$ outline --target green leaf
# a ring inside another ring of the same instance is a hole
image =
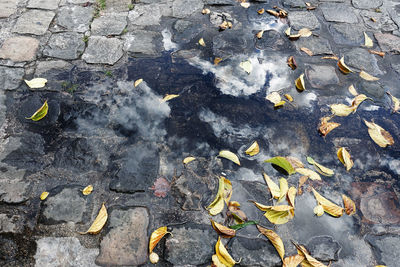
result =
[[[248,222],[243,223],[230,226],[228,227],[235,230],[237,230],[241,229],[249,225],[255,225],[259,223],[256,221],[246,221]]]
[[[31,117],[25,119],[30,119],[34,121],[38,121],[45,117],[46,116],[48,111],[48,108],[47,99],[44,103]]]
[[[264,161],[278,166],[283,169],[290,175],[295,173],[295,171],[293,167],[286,158],[278,156],[277,156]]]

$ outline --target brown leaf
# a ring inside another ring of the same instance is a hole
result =
[[[342,124],[334,122],[330,122],[328,121],[332,118],[330,117],[324,117],[320,119],[319,129],[318,127],[318,129],[322,136],[326,136],[329,132],[338,127]]]
[[[342,194],[343,204],[344,202],[345,210],[346,214],[350,216],[356,213],[356,206],[353,200],[352,200],[348,197],[346,195]]]
[[[300,50],[306,53],[307,55],[312,56],[313,56],[313,52],[309,49],[305,47],[301,47]]]
[[[279,17],[280,16],[279,12],[272,10],[266,10],[266,12],[276,17]]]
[[[273,245],[277,251],[281,259],[283,260],[285,252],[284,245],[281,238],[280,238],[278,234],[277,234],[273,231],[265,228],[258,225],[256,225],[256,226],[260,233],[261,233],[268,238]]]
[[[216,57],[214,60],[214,65],[218,65],[223,59],[219,57]]]
[[[385,147],[389,145],[393,145],[394,144],[394,140],[390,133],[388,132],[378,125],[372,122],[367,122],[369,121],[364,120],[364,122],[368,128],[368,132],[372,140],[381,147]]]
[[[325,212],[326,212],[332,216],[337,217],[341,217],[343,214],[344,209],[325,198],[321,195],[313,188],[312,189],[313,193],[317,201],[323,208]]]
[[[220,235],[225,238],[231,238],[235,236],[236,235],[236,231],[216,222],[211,219],[210,219],[212,226],[216,232]]]
[[[344,62],[344,57],[342,57],[338,62],[337,64],[340,71],[344,74],[348,74],[352,72],[353,72]]]
[[[303,191],[302,192],[302,187],[307,180],[308,180],[308,176],[301,176],[299,179],[298,191],[298,195],[302,195]]]
[[[263,8],[260,9],[256,12],[261,15],[261,14],[265,13],[265,9]]]
[[[171,233],[167,231],[167,227],[165,226],[164,226],[157,229],[151,234],[149,242],[149,253],[152,253],[154,248],[155,248],[158,243],[166,234]]]
[[[169,183],[165,178],[161,177],[154,182],[154,183],[150,190],[154,190],[154,194],[156,197],[160,197],[165,198],[170,190],[170,188],[171,188]]]
[[[297,64],[293,56],[291,56],[287,59],[287,63],[289,67],[293,70],[295,70],[297,68]]]
[[[368,49],[369,53],[381,56],[383,58],[385,56],[385,52],[378,51],[374,50],[369,50]]]

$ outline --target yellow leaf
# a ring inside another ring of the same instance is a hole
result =
[[[283,267],[297,267],[304,259],[304,257],[300,255],[297,254],[297,255],[290,256],[285,258],[283,261]]]
[[[272,181],[272,179],[265,173],[263,173],[264,179],[268,186],[271,193],[272,197],[278,199],[280,195],[280,189],[276,183]]]
[[[254,141],[250,147],[245,151],[245,153],[251,156],[257,155],[258,154],[260,150],[259,151],[259,146],[257,141]]]
[[[47,82],[47,79],[41,78],[35,78],[31,80],[24,80],[25,82],[28,86],[30,88],[34,89],[39,88],[43,88]]]
[[[346,195],[342,194],[343,204],[344,202],[345,210],[346,214],[350,216],[356,213],[356,206],[353,200],[352,200],[348,197]]]
[[[282,100],[277,103],[275,103],[274,108],[278,108],[283,106],[286,102],[283,100]]]
[[[157,254],[153,252],[151,252],[149,256],[149,259],[152,264],[154,264],[158,263],[159,259],[159,258],[158,254]]]
[[[343,215],[343,213],[344,209],[341,207],[328,200],[321,195],[313,188],[312,189],[313,193],[318,203],[323,206],[324,211],[331,215],[335,217],[339,217]]]
[[[289,188],[287,195],[289,205],[293,207],[294,209],[295,207],[295,197],[297,193],[297,189],[293,186]]]
[[[221,263],[217,255],[215,253],[212,257],[212,262],[215,267],[226,267],[225,265]]]
[[[251,73],[253,66],[252,68],[252,63],[248,60],[246,61],[241,62],[239,66],[246,72],[249,74]]]
[[[342,57],[338,62],[338,67],[340,71],[344,74],[348,74],[352,72],[353,72],[344,62],[344,57]]]
[[[246,9],[250,7],[250,3],[246,2],[242,2],[240,5],[245,8],[246,8]]]
[[[312,32],[307,28],[303,28],[299,30],[298,33],[301,37],[308,37],[312,35]]]
[[[84,196],[85,195],[89,195],[93,190],[93,186],[91,185],[89,185],[85,187],[82,192]]]
[[[348,171],[352,168],[354,164],[351,158],[350,153],[345,149],[347,148],[342,147],[338,149],[337,154],[337,155],[339,159],[346,168],[347,172]]]
[[[299,246],[298,244],[294,243],[293,243],[296,247],[297,248],[300,255],[305,257],[305,260],[309,263],[311,267],[327,267],[327,266],[323,264],[311,256],[303,246]]]
[[[266,205],[253,201],[250,201],[254,203],[256,207],[262,211],[265,211],[263,212],[270,210],[272,206]]]
[[[233,153],[227,150],[222,150],[220,151],[218,156],[230,160],[240,166],[240,162],[239,159],[236,154]]]
[[[278,92],[274,91],[276,92],[273,92],[267,95],[266,98],[268,100],[274,104],[279,103],[281,101],[281,97]]]
[[[231,180],[226,179],[226,178],[221,176],[222,179],[223,177],[224,184],[223,199],[224,199],[226,204],[228,205],[229,202],[232,195],[233,190],[232,189],[232,185],[230,181]]]
[[[276,17],[279,17],[279,12],[272,10],[266,10],[266,12]]]
[[[190,157],[186,157],[183,161],[184,164],[187,164],[195,160],[197,158],[193,157],[189,156]]]
[[[25,119],[30,119],[34,121],[38,121],[42,119],[47,115],[48,111],[48,106],[47,99],[44,103],[31,117]]]
[[[359,74],[360,77],[368,81],[377,81],[380,79],[378,78],[373,76],[364,71],[361,71]]]
[[[400,100],[392,95],[390,92],[387,92],[387,93],[391,98],[393,105],[393,112],[398,112],[400,108]]]
[[[332,176],[334,173],[334,171],[314,161],[311,157],[307,157],[308,162],[314,166],[317,171],[321,174],[325,176]]]
[[[304,75],[305,74],[301,74],[295,81],[296,88],[300,91],[304,91],[305,90]]]
[[[180,96],[179,94],[166,94],[162,100],[162,102],[165,102],[171,100]]]
[[[324,56],[320,58],[323,59],[330,59],[337,60],[338,62],[339,58],[338,57],[334,55],[335,56]]]
[[[358,93],[353,85],[350,85],[348,89],[349,91],[353,96],[357,96],[358,94]]]
[[[374,50],[367,50],[372,54],[373,54],[381,56],[383,58],[385,56],[385,52],[378,51]]]
[[[264,31],[265,30],[262,30],[260,31],[256,34],[256,36],[259,40],[260,39],[262,38]]]
[[[232,267],[233,266],[237,263],[230,255],[223,244],[222,243],[220,239],[220,237],[218,237],[218,240],[215,246],[216,254],[218,258],[221,263],[228,267]]]
[[[160,227],[154,231],[152,233],[150,237],[149,244],[149,253],[152,253],[154,249],[161,239],[167,234],[171,234],[171,233],[167,231],[167,227],[165,226],[161,227]]]
[[[285,199],[286,197],[286,195],[288,191],[288,183],[286,179],[285,178],[281,178],[279,181],[280,187],[280,193],[279,198],[277,203],[278,203]]]
[[[389,145],[393,145],[394,144],[394,140],[390,133],[388,132],[378,125],[372,122],[367,122],[369,121],[364,120],[365,123],[368,128],[368,132],[372,140],[378,145],[383,148]]]
[[[218,65],[223,59],[219,57],[216,57],[214,60],[214,65]]]
[[[292,35],[291,34],[291,27],[289,27],[285,30],[285,34],[288,36]]]
[[[86,233],[93,234],[97,234],[100,232],[107,221],[108,217],[107,210],[104,204],[104,202],[97,216],[92,224],[89,229],[85,232],[80,232],[80,234],[88,234]]]
[[[305,47],[301,47],[300,50],[306,53],[307,55],[312,56],[313,56],[313,52],[309,49]]]
[[[256,12],[261,15],[262,14],[265,12],[265,9],[263,8],[260,9]]]
[[[332,118],[330,117],[324,117],[320,119],[319,129],[318,129],[320,133],[324,136],[326,136],[329,132],[338,127],[342,124],[334,122],[327,122]]]
[[[41,193],[43,194],[40,195],[40,199],[43,201],[44,200],[48,197],[49,193],[50,192],[45,191]]]
[[[364,36],[365,42],[364,44],[366,48],[367,47],[369,48],[373,47],[373,42],[371,38],[364,32]]]
[[[287,59],[287,63],[289,67],[293,70],[295,70],[297,68],[297,64],[293,56],[291,56]]]
[[[212,226],[216,232],[220,235],[225,238],[231,238],[235,236],[236,235],[236,231],[230,228],[220,224],[210,219]]]
[[[291,165],[295,168],[303,168],[304,166],[304,165],[298,158],[290,156],[286,156],[288,157],[285,157],[286,159],[290,164]]]
[[[297,168],[294,170],[299,173],[310,178],[312,180],[322,180],[319,174],[315,172],[310,169],[304,168]]]
[[[225,178],[221,176],[219,179],[219,185],[217,194],[215,198],[211,204],[206,208],[209,212],[209,214],[213,216],[218,214],[223,210],[224,206],[224,192],[225,182],[224,180]]]
[[[200,38],[198,42],[201,46],[205,47],[206,45],[203,38]]]
[[[285,205],[279,205],[277,206],[271,206],[266,210],[264,215],[271,223],[276,224],[284,224],[288,222],[293,216],[291,212],[293,211],[293,207]]]
[[[346,104],[332,104],[331,106],[330,104],[331,111],[333,115],[338,116],[344,117],[347,116],[352,113],[355,109],[354,107],[345,105]]]
[[[210,9],[206,8],[205,7],[202,11],[202,13],[203,15],[208,14],[212,13],[211,12]]]
[[[293,97],[289,94],[286,94],[284,95],[289,102],[292,102],[293,101]]]
[[[315,215],[316,214],[318,216],[322,216],[324,213],[324,209],[322,205],[316,205],[318,206],[314,207],[313,211]]]
[[[134,82],[134,87],[136,87],[141,83],[143,82],[143,79],[141,78],[137,80]]]
[[[368,99],[372,100],[372,99],[367,97],[367,96],[363,94],[359,94],[361,95],[358,95],[354,98],[352,102],[352,106],[354,110],[353,113],[355,113],[359,105],[364,101]]]
[[[284,245],[281,238],[280,238],[278,234],[277,234],[273,231],[265,228],[258,225],[256,225],[256,226],[260,233],[261,233],[268,238],[273,245],[277,251],[281,259],[283,260],[285,252]]]

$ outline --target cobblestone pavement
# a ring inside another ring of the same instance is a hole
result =
[[[229,226],[235,224],[230,210],[211,217],[205,208],[213,201],[218,189],[218,177],[223,174],[233,183],[232,200],[239,202],[248,219],[275,231],[283,240],[286,256],[298,254],[292,241],[303,244],[314,258],[329,266],[399,266],[400,236],[399,176],[400,172],[400,116],[392,111],[393,104],[387,92],[400,98],[400,0],[279,0],[236,1],[232,0],[58,0],[0,0],[0,266],[150,266],[148,246],[150,234],[163,225],[173,233],[163,238],[155,249],[161,266],[211,266],[218,235],[211,226],[209,218]],[[269,189],[261,176],[264,171],[276,181],[282,176],[287,178],[290,185],[298,187],[299,175],[282,175],[265,160],[275,156],[294,156],[306,163],[306,155],[335,171],[334,177],[322,176],[322,181],[307,181],[296,200],[295,217],[286,224],[273,226],[249,200],[272,205]],[[237,236],[223,241],[232,257],[242,266],[282,266],[282,261],[269,239],[260,236],[254,224],[237,231]],[[331,119],[342,124],[324,138],[317,131],[320,118],[330,114],[329,105],[339,103],[351,104],[353,97],[346,89],[352,84],[361,93],[373,99],[362,103],[355,114]],[[317,218],[313,212],[316,202],[311,192],[311,186],[342,207],[341,195],[346,194],[356,202],[357,214],[336,218],[326,215]],[[384,149],[375,144],[369,136],[363,119],[377,123],[393,136],[394,144]],[[82,236],[96,217],[103,202],[107,208],[109,219],[99,234]],[[295,99],[278,110],[265,97],[274,91],[290,95]],[[338,147],[347,147],[354,161],[354,167],[348,172],[336,157]],[[239,155],[241,166],[216,156],[221,149],[227,149]],[[38,121],[27,120],[47,100],[49,109],[45,118]],[[29,88],[24,81],[39,77],[49,80],[44,88]],[[313,33],[309,37],[289,38],[286,33],[289,26],[293,35],[305,27]],[[243,152],[257,139],[261,153],[251,157]],[[304,73],[306,91],[298,93],[293,82]],[[345,75],[339,70],[337,63],[340,57],[355,72]],[[289,13],[279,18],[261,10],[279,10],[276,5]],[[294,71],[286,65],[288,56],[294,56],[298,67]],[[380,79],[366,80],[359,76],[360,70]],[[95,188],[90,195],[83,195],[81,190],[90,184]],[[182,160],[190,155],[197,158],[184,165]],[[161,100],[166,94],[179,96],[168,101]],[[39,200],[43,191],[50,192],[46,200]],[[250,64],[251,70],[243,71],[244,64]],[[373,43],[366,47],[369,38]]]

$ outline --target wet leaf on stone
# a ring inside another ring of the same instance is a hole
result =
[[[256,36],[259,40],[260,39],[262,38],[264,31],[265,30],[262,30],[260,31],[256,34]]]
[[[273,231],[257,225],[257,229],[260,230],[258,231],[268,238],[273,245],[277,251],[281,259],[283,260],[285,252],[284,245],[280,236]]]
[[[254,141],[250,147],[245,151],[246,154],[252,156],[257,155],[259,152],[260,151],[259,146],[257,141]]]
[[[231,238],[235,236],[236,235],[236,231],[234,229],[230,228],[229,228],[210,219],[212,226],[216,232],[220,235],[225,238]]]
[[[326,213],[330,214],[332,216],[337,217],[341,217],[343,214],[344,209],[325,198],[321,195],[313,188],[312,189],[313,193],[319,205],[321,205]]]
[[[338,62],[337,64],[340,71],[344,74],[348,74],[354,71],[350,69],[344,62],[344,57],[342,57]]]
[[[298,158],[290,156],[286,156],[288,157],[285,157],[288,162],[295,168],[303,168],[304,166],[304,165]]]
[[[301,74],[295,81],[295,85],[297,89],[301,92],[305,90],[304,74]]]
[[[214,65],[218,65],[223,59],[219,57],[216,57],[214,60]]]
[[[288,190],[289,189],[287,180],[285,178],[281,178],[279,179],[280,189],[280,194],[278,200],[277,204],[278,203],[279,203],[286,198],[286,197]]]
[[[226,204],[230,203],[230,200],[233,192],[232,185],[230,181],[231,180],[226,179],[226,178],[221,176],[222,179],[223,177],[224,185],[223,197],[224,199]]]
[[[47,99],[44,103],[31,117],[25,119],[29,119],[33,121],[38,121],[42,119],[47,115],[48,111],[48,106]]]
[[[259,223],[256,221],[248,221],[244,223],[243,223],[230,226],[228,227],[234,230],[239,230],[249,225],[255,225]]]
[[[240,162],[238,156],[232,152],[231,152],[227,150],[222,150],[220,151],[218,156],[226,159],[230,160],[240,166]]]
[[[283,169],[290,175],[295,173],[295,171],[293,167],[288,160],[284,157],[277,156],[264,161],[265,162],[270,163],[279,167]]]
[[[353,96],[357,96],[358,94],[358,93],[353,85],[350,85],[348,89],[349,91]]]
[[[210,9],[206,8],[205,7],[202,11],[202,13],[203,15],[208,14],[212,13],[211,12]]]
[[[320,58],[322,59],[332,59],[337,61],[340,59],[338,57],[334,55],[335,56],[324,56]]]
[[[374,50],[369,50],[368,49],[369,53],[377,55],[382,57],[382,59],[385,55],[385,52],[378,51]]]
[[[253,68],[252,65],[252,63],[249,60],[241,62],[239,66],[247,73],[250,74]]]
[[[342,197],[345,209],[346,214],[350,216],[356,213],[356,206],[353,200],[346,196],[347,195],[342,194]]]
[[[280,102],[281,101],[281,97],[278,92],[274,91],[276,92],[273,92],[269,94],[266,96],[266,100],[267,100],[273,103],[274,104],[276,104]]]
[[[260,15],[265,13],[265,9],[263,8],[262,8],[257,11],[258,15],[259,13]]]
[[[250,7],[250,3],[246,2],[242,2],[240,5],[245,8],[246,8],[246,9]]]
[[[44,200],[48,197],[49,193],[50,192],[45,191],[41,193],[43,194],[40,195],[40,199],[43,201]]]
[[[378,125],[372,122],[367,122],[369,121],[364,120],[364,122],[368,128],[368,132],[372,140],[378,145],[383,148],[389,145],[393,145],[394,144],[394,140],[390,133],[388,132]]]
[[[92,190],[93,192],[93,186],[91,185],[89,185],[85,187],[82,191],[83,195],[87,195],[91,194]]]
[[[310,267],[328,267],[311,256],[308,252],[304,247],[297,244],[293,242],[293,243],[296,247],[298,251],[299,255],[305,257],[304,261],[309,264]]]
[[[188,156],[190,157],[186,157],[183,161],[183,164],[187,164],[195,160],[196,160],[196,158],[191,156]]]
[[[295,207],[295,197],[297,193],[297,189],[296,188],[292,186],[293,187],[290,187],[287,193],[287,197],[289,205],[293,207],[294,209]]]
[[[181,95],[177,94],[166,94],[162,100],[162,102],[166,102],[175,98],[179,97]]]
[[[278,12],[274,10],[266,10],[266,12],[276,17],[279,17],[279,12]]]
[[[171,187],[168,181],[163,177],[158,177],[160,178],[156,179],[152,187],[148,189],[153,190],[154,190],[154,194],[156,197],[160,197],[164,198],[166,197],[168,192],[170,191]]]
[[[359,74],[359,76],[365,80],[370,81],[378,81],[380,78],[375,77],[371,75],[364,71],[361,71]]]
[[[225,181],[223,180],[225,179],[224,177],[220,177],[219,180],[219,185],[217,194],[214,199],[212,203],[206,208],[209,212],[209,214],[213,216],[218,214],[223,210],[224,206],[224,185]]]
[[[134,82],[134,87],[136,87],[141,83],[143,82],[143,79],[141,78],[137,80]]]
[[[308,177],[312,180],[322,180],[319,174],[310,169],[304,168],[297,168],[294,170],[300,174],[301,174]]]
[[[324,213],[324,209],[322,205],[319,205],[315,206],[313,210],[314,214],[315,214],[319,217],[323,215]]]
[[[205,42],[203,38],[200,38],[198,42],[199,44],[200,45],[204,47],[206,46]]]
[[[47,79],[41,78],[35,78],[31,80],[24,80],[26,84],[27,84],[29,88],[33,89],[42,88],[46,85],[47,81]]]
[[[344,117],[350,115],[355,110],[353,106],[348,106],[344,104],[332,104],[331,106],[330,104],[331,111],[333,115],[338,116]]]
[[[333,117],[324,117],[320,119],[319,129],[318,129],[322,136],[326,136],[329,132],[338,127],[342,124],[334,122],[329,122],[329,120]]]
[[[107,222],[108,216],[107,210],[104,204],[104,202],[97,216],[92,224],[89,229],[85,232],[80,232],[80,234],[98,234],[102,229],[106,222]]]
[[[300,50],[306,53],[307,55],[312,56],[313,56],[313,52],[309,49],[305,47],[301,47]]]
[[[224,245],[222,243],[220,237],[218,237],[218,240],[215,246],[216,254],[218,258],[219,261],[224,265],[228,267],[232,267],[233,266],[237,263],[231,256],[228,252]]]
[[[373,42],[371,38],[364,32],[364,37],[365,43],[364,41],[364,46],[369,48],[373,47]]]
[[[303,28],[299,30],[298,33],[301,37],[308,37],[312,35],[312,31],[310,29],[306,28]]]
[[[290,102],[294,101],[293,100],[293,98],[290,94],[286,94],[284,95],[286,99]]]
[[[317,171],[318,172],[323,175],[326,176],[332,176],[334,173],[334,171],[314,161],[315,160],[310,157],[307,157],[307,161],[314,166]]]
[[[288,222],[292,217],[293,219],[293,207],[286,205],[280,205],[276,206],[271,206],[266,210],[264,215],[271,223],[276,224],[284,224]]]
[[[154,264],[158,263],[159,259],[158,253],[157,255],[155,252],[151,252],[149,256],[149,259],[152,264]]]
[[[392,95],[390,92],[387,92],[387,93],[391,98],[393,106],[393,112],[398,112],[400,109],[400,100]]]
[[[350,154],[347,150],[346,148],[342,147],[338,149],[337,154],[338,158],[343,165],[345,166],[347,171],[348,171],[352,168],[354,164]]]
[[[160,227],[154,231],[152,233],[150,237],[149,244],[149,253],[152,253],[154,249],[161,239],[168,233],[172,235],[170,232],[169,233],[166,226],[162,226],[164,227]]]
[[[298,255],[295,255],[284,258],[283,262],[283,266],[281,267],[297,267],[305,258],[303,256],[296,254]]]
[[[278,185],[274,182],[273,181],[266,173],[263,173],[264,179],[267,184],[273,198],[274,198],[278,199],[280,195],[280,189]]]
[[[355,113],[359,105],[364,101],[368,99],[372,101],[373,101],[372,99],[363,94],[360,94],[358,95],[354,98],[352,102],[352,106],[354,110],[353,113]]]

